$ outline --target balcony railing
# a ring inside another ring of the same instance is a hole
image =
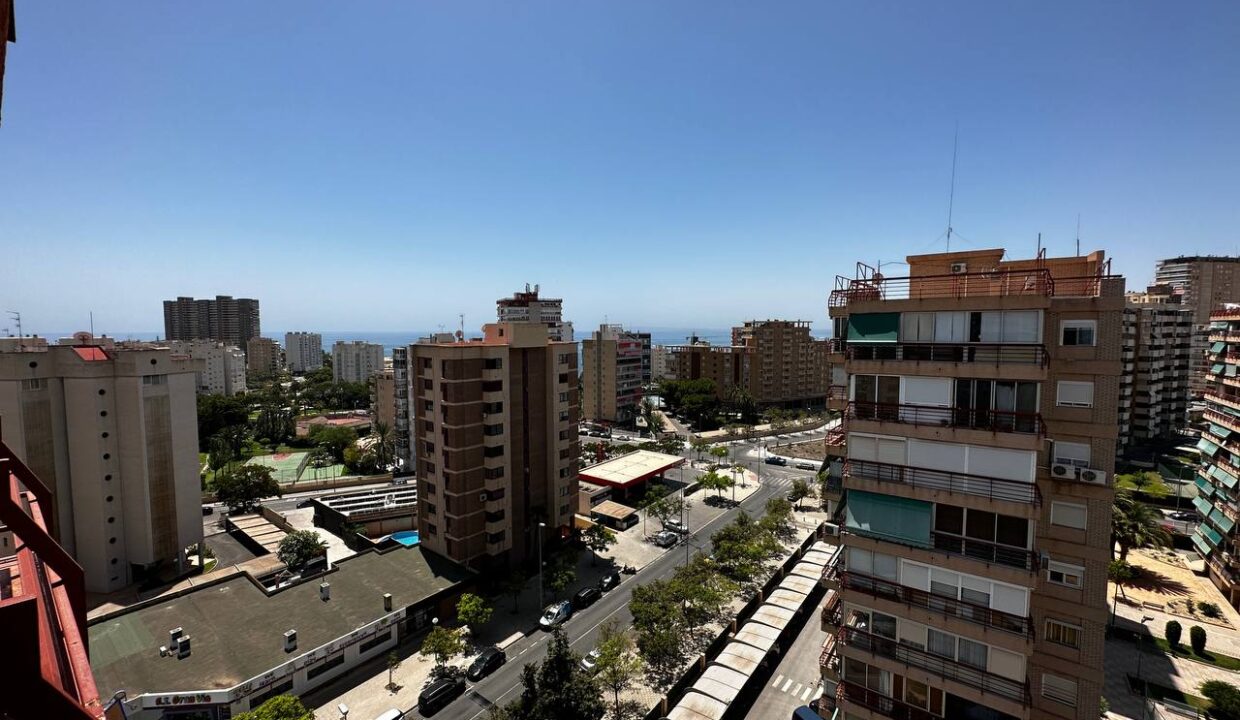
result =
[[[1048,357],[1045,346],[1040,344],[954,343],[876,343],[872,344],[850,344],[846,351],[846,358],[851,361],[901,361],[966,363],[999,365],[1008,364],[1026,364],[1046,366]]]
[[[1032,637],[1034,627],[1030,618],[1018,616],[966,601],[934,594],[862,573],[846,571],[841,574],[841,588],[864,593],[869,595],[963,619],[984,626]]]
[[[978,560],[989,563],[1002,565],[1037,572],[1039,563],[1036,551],[1003,545],[988,541],[948,534],[937,531],[931,531],[933,546],[935,550]]]
[[[836,701],[846,701],[866,708],[894,720],[941,720],[941,716],[936,715],[924,709],[910,705],[860,685],[843,680],[838,687]]]
[[[1236,432],[1240,432],[1240,418],[1212,409],[1206,409],[1203,414],[1204,419],[1223,425]]]
[[[828,307],[845,307],[852,303],[889,300],[978,297],[1034,296],[1048,297],[1054,294],[1054,281],[1046,268],[1015,271],[998,271],[982,273],[964,273],[910,277],[884,277],[876,275],[868,278],[852,279],[837,277],[836,286],[829,298]]]
[[[848,388],[844,385],[828,385],[827,400],[847,400],[848,396]]]
[[[878,462],[850,459],[845,462],[844,473],[852,477],[903,484],[915,487],[990,498],[991,499],[1033,504],[1038,505],[1042,501],[1036,484],[1003,479]]]
[[[846,434],[842,427],[838,426],[834,428],[828,429],[824,440],[827,446],[842,446],[845,444]]]
[[[918,425],[940,426],[993,431],[1026,433],[1042,435],[1045,429],[1040,413],[982,409],[960,408],[858,401],[850,402],[845,412],[846,418]]]
[[[1027,684],[988,672],[956,661],[851,627],[841,627],[839,637],[846,646],[853,647],[895,660],[904,664],[922,669],[946,679],[977,689],[984,693],[992,693],[1026,706],[1031,702]]]
[[[824,625],[828,624],[838,626],[842,624],[842,603],[837,593],[823,608],[821,612],[821,620]],[[828,591],[832,593],[835,591]]]

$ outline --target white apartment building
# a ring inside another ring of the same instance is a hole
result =
[[[332,348],[333,376],[334,382],[365,382],[384,369],[383,345],[361,341],[337,341]]]
[[[185,569],[185,547],[202,541],[195,385],[202,362],[176,355],[168,348],[112,349],[86,343],[48,347],[38,352],[0,352],[0,415],[6,443],[19,458],[53,490],[53,504],[47,520],[61,545],[83,566],[87,591],[111,593],[163,569]]]
[[[285,364],[292,373],[304,373],[313,371],[322,367],[322,339],[320,334],[302,331],[285,333]]]
[[[194,341],[186,342],[174,341],[168,344],[174,353],[186,355],[194,359],[203,361],[202,369],[196,373],[198,394],[211,394],[231,396],[245,392],[247,386],[246,371],[247,360],[245,354],[240,348],[210,341]]]

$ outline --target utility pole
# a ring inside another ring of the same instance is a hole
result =
[[[542,543],[543,530],[546,526],[545,522],[538,522],[538,557],[539,571],[538,575],[539,581],[539,593],[538,606],[541,606],[544,600],[543,579]]]

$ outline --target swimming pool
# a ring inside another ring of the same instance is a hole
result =
[[[390,538],[406,546],[417,546],[420,542],[418,531],[399,531],[401,532],[392,533]]]

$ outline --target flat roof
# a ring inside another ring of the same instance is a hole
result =
[[[579,477],[589,482],[617,487],[626,487],[648,479],[668,469],[682,465],[685,460],[681,457],[644,450],[637,450],[625,455],[579,470]]]
[[[629,507],[611,500],[606,500],[591,508],[591,514],[598,514],[618,520],[622,520],[637,512],[634,508]]]
[[[719,720],[727,711],[728,705],[694,689],[690,688],[676,706],[668,714],[669,720]]]
[[[393,611],[416,604],[466,579],[470,573],[417,547],[401,547],[384,552],[364,552],[335,564],[334,570],[268,596],[248,575],[239,573],[221,582],[200,586],[162,600],[95,620],[88,629],[91,665],[103,697],[124,689],[132,699],[144,693],[229,689],[387,615],[383,607],[383,593],[393,594]],[[178,627],[191,637],[191,655],[184,659],[160,657],[159,646],[169,644],[169,630]],[[298,651],[285,653],[282,634],[291,628],[298,631]],[[331,600],[320,600],[319,583],[330,582]]]

